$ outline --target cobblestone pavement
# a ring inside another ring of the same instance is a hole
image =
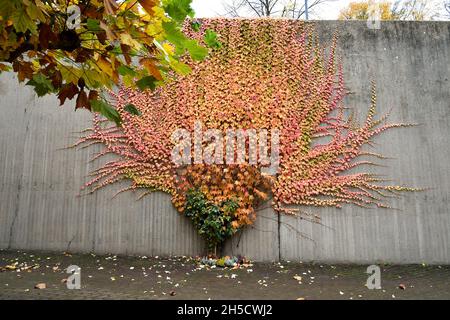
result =
[[[268,263],[257,263],[246,268],[234,270],[217,268],[213,269],[200,268],[194,259],[183,257],[130,257],[109,255],[101,256],[90,254],[69,254],[40,252],[0,251],[0,299],[224,299],[228,300],[241,299],[342,299],[450,299],[450,266],[435,266],[415,265],[401,266],[381,265],[382,290],[370,290],[365,286],[368,275],[365,273],[367,266],[345,265],[306,264],[298,262]],[[81,290],[68,290],[64,280],[69,276],[64,269],[71,265],[81,266]],[[34,289],[38,283],[45,283],[46,289]]]

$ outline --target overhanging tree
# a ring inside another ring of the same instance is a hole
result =
[[[33,86],[38,96],[56,93],[62,105],[67,99],[76,99],[76,108],[85,108],[102,114],[110,120],[120,123],[121,119],[119,114],[108,102],[102,90],[104,88],[110,89],[119,84],[142,90],[154,88],[173,77],[173,73],[186,74],[190,71],[190,67],[179,60],[180,56],[187,52],[195,60],[202,60],[209,51],[179,31],[186,17],[192,17],[191,0],[37,0],[0,0],[0,72],[12,70],[17,73],[20,82],[27,81],[27,85]],[[133,108],[129,107],[129,112],[138,112]]]

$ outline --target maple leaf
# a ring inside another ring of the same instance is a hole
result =
[[[154,13],[154,12],[153,8],[156,6],[157,2],[156,0],[138,0],[139,4],[143,7],[148,14],[153,15]]]
[[[42,74],[35,74],[31,80],[26,83],[26,85],[33,86],[35,91],[39,97],[43,96],[50,92],[54,92],[54,88],[51,81]]]
[[[124,110],[134,115],[138,115],[139,116],[143,114],[138,110],[134,104],[127,104],[124,108]]]
[[[76,109],[83,108],[85,108],[91,110],[91,106],[89,103],[87,95],[85,91],[83,90],[81,90],[78,95],[77,97],[76,104]]]
[[[34,87],[39,96],[56,93],[61,103],[76,97],[76,108],[90,108],[90,101],[101,99],[99,95],[91,94],[86,98],[87,94],[82,91],[98,91],[102,88],[111,89],[116,85],[122,84],[132,88],[153,89],[164,83],[171,71],[187,74],[191,69],[184,63],[180,61],[182,55],[188,52],[197,61],[207,56],[207,49],[200,46],[196,40],[189,39],[180,31],[185,17],[192,15],[191,0],[174,1],[140,0],[124,0],[119,2],[115,0],[83,1],[77,2],[81,14],[76,27],[72,28],[73,23],[65,24],[69,18],[60,19],[61,14],[67,7],[67,0],[53,0],[49,2],[35,1],[11,1],[1,0],[0,11],[3,30],[0,34],[0,72],[8,69],[2,62],[12,63],[14,72],[18,74],[19,81],[30,79],[28,84]],[[104,116],[117,122],[116,113],[106,106],[98,109]],[[134,57],[144,58],[144,68],[133,62]],[[170,23],[170,28],[166,30],[162,27],[164,23]],[[166,50],[170,45],[173,50]],[[169,38],[176,42],[172,44]]]
[[[58,95],[58,97],[60,101],[60,105],[63,105],[66,99],[72,99],[79,91],[78,87],[72,83],[68,83],[68,84],[63,85]]]
[[[156,80],[163,80],[163,79],[159,70],[156,66],[155,63],[155,61],[149,58],[144,58],[140,60],[140,62]]]
[[[116,109],[115,109],[108,103],[102,100],[93,100],[90,102],[91,108],[92,106],[92,111],[101,113],[103,115],[108,119],[115,122],[118,126],[121,122],[121,119],[119,114]]]
[[[156,88],[156,84],[157,80],[155,77],[151,76],[145,76],[136,82],[136,84],[140,90],[145,91],[143,90],[149,89],[153,90]]]
[[[24,62],[20,63],[14,60],[13,65],[13,70],[18,73],[18,79],[20,83],[26,79],[31,79],[33,76],[34,71],[33,66],[31,62]]]

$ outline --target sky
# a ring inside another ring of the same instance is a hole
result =
[[[198,18],[205,17],[217,17],[224,13],[223,5],[227,0],[193,0],[192,6]],[[335,0],[321,5],[317,10],[318,14],[320,15],[321,19],[329,20],[333,20],[338,18],[339,13],[341,9],[347,6],[352,0]]]

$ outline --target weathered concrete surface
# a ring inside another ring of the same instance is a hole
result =
[[[247,230],[227,244],[227,251],[234,254],[241,253],[254,259],[267,261],[279,259],[313,261],[373,263],[379,261],[398,263],[450,263],[450,212],[449,208],[450,174],[450,23],[391,22],[382,24],[382,30],[369,30],[364,22],[319,22],[317,28],[320,36],[327,42],[336,28],[340,33],[339,52],[343,60],[347,87],[351,93],[346,104],[363,117],[369,103],[370,80],[376,80],[380,113],[392,110],[392,121],[421,123],[412,129],[393,130],[378,138],[376,150],[394,158],[378,171],[408,186],[430,187],[427,191],[406,196],[392,201],[392,205],[400,210],[364,209],[349,206],[342,209],[310,209],[321,215],[323,225],[313,225],[304,221],[281,217],[281,225],[271,210],[263,210],[253,230]],[[37,99],[29,88],[19,87],[10,75],[1,75],[0,80],[0,248],[15,248],[107,252],[133,254],[160,255],[178,254],[195,255],[203,252],[202,243],[188,221],[176,213],[166,195],[156,194],[136,202],[137,194],[127,193],[111,197],[122,186],[114,186],[88,196],[77,197],[80,187],[86,180],[86,176],[97,164],[87,162],[97,150],[93,148],[80,151],[60,149],[76,141],[76,132],[89,126],[90,114],[84,111],[74,112],[70,106],[59,109],[57,100],[52,97]]]

